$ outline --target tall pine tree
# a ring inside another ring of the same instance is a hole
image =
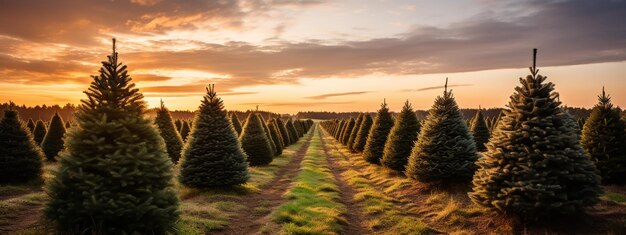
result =
[[[292,144],[295,141],[291,140],[291,139],[288,131],[285,124],[280,117],[275,118],[277,126],[283,139],[285,147]]]
[[[188,121],[182,121],[181,129],[180,134],[183,141],[186,141],[189,134],[191,130],[191,129],[190,125]]]
[[[239,119],[235,113],[232,113],[230,117],[231,120],[234,128],[238,135],[240,135],[242,130],[242,125]]]
[[[243,151],[236,132],[224,108],[223,101],[217,95],[214,89],[214,85],[207,87],[207,94],[204,96],[195,119],[196,126],[189,135],[182,152],[183,157],[179,179],[181,183],[189,187],[198,188],[207,188],[225,186],[239,185],[244,183],[249,179],[248,166],[246,160],[247,156]]]
[[[357,118],[354,126],[352,130],[346,145],[350,150],[354,151],[353,146],[355,142],[356,138],[365,114],[360,114]]]
[[[480,108],[479,108],[470,125],[470,130],[473,136],[474,140],[476,144],[477,151],[481,151],[481,152],[486,150],[486,148],[485,144],[489,141],[490,133]]]
[[[345,145],[347,145],[351,132],[355,125],[355,120],[354,118],[350,118],[350,119],[347,123],[345,129],[344,127],[343,134],[341,135],[341,139],[340,142]]]
[[[258,115],[251,111],[247,118],[241,134],[239,138],[243,148],[248,157],[247,159],[251,166],[255,166],[262,165],[266,165],[272,162],[274,154],[271,147],[271,143],[268,139],[263,127],[264,124],[261,121]]]
[[[386,167],[394,170],[404,172],[410,154],[411,154],[414,144],[417,140],[420,129],[420,124],[410,104],[407,99],[400,114],[396,117],[394,125],[391,130],[386,142],[382,159],[381,160],[381,164]]]
[[[287,130],[289,134],[289,136],[292,141],[292,143],[296,143],[297,142],[299,138],[297,132],[297,131],[293,122],[293,120],[289,119],[286,123],[285,125]]]
[[[581,140],[583,148],[595,164],[601,175],[603,183],[610,184],[626,184],[626,125],[620,114],[620,109],[613,107],[610,96],[606,94],[603,87],[602,95],[598,96],[599,102],[595,106],[583,127]]]
[[[406,175],[423,182],[447,183],[456,182],[466,182],[470,180],[476,168],[474,163],[478,157],[474,141],[469,131],[464,118],[459,109],[451,91],[447,91],[447,77],[446,84],[443,96],[437,97],[425,120],[416,143],[409,158],[406,170]]]
[[[519,79],[522,85],[515,88],[516,92],[512,95],[507,109],[503,110],[503,115],[487,146],[487,150],[477,163],[479,167],[473,178],[473,191],[469,195],[472,201],[480,205],[507,213],[516,214],[528,219],[543,217],[549,218],[554,215],[578,212],[583,208],[595,204],[601,191],[599,184],[600,178],[593,164],[585,154],[575,133],[564,121],[566,115],[560,106],[560,102],[556,100],[558,93],[554,92],[554,83],[544,83],[546,77],[539,75],[534,62],[529,76]]]
[[[59,152],[63,149],[64,145],[63,138],[66,132],[66,127],[65,129],[64,123],[62,119],[56,111],[52,118],[47,132],[41,144],[41,148],[49,161],[56,161],[56,157]]]
[[[366,113],[365,112],[363,120],[360,127],[359,128],[355,142],[352,147],[355,152],[363,152],[366,142],[368,138],[373,121],[370,115]]]
[[[43,140],[47,132],[47,128],[43,121],[42,120],[38,120],[33,131],[33,137],[35,141],[38,145],[41,145],[41,143]]]
[[[32,133],[29,130],[19,119],[18,111],[10,109],[5,111],[0,123],[0,157],[0,183],[22,183],[33,180],[41,179],[42,167],[42,161],[44,155],[33,139]]]
[[[59,168],[53,173],[54,177],[48,184],[47,191],[50,197],[45,210],[46,217],[54,221],[62,233],[142,234],[163,234],[172,228],[179,216],[178,199],[173,187],[172,164],[165,151],[165,144],[150,119],[144,117],[146,106],[143,100],[143,96],[131,81],[125,66],[118,62],[118,57],[114,47],[112,55],[103,63],[98,76],[93,76],[93,80],[76,114],[77,127],[72,129],[67,133],[65,150],[61,153]]]
[[[284,148],[285,147],[281,136],[274,119],[270,119],[266,124],[269,130],[271,136],[276,146],[276,156],[281,155]]]
[[[279,155],[278,154],[278,150],[277,149],[278,147],[276,143],[275,142],[274,138],[272,138],[272,137],[266,122],[261,114],[256,114],[258,115],[265,133],[269,142],[270,142],[270,146],[275,156]]]
[[[32,134],[35,128],[35,124],[33,120],[29,118],[28,122],[27,123],[27,127]]]
[[[176,164],[179,160],[181,156],[181,151],[183,146],[183,142],[182,138],[176,128],[169,111],[165,106],[162,100],[161,101],[160,107],[157,111],[155,121],[154,121],[158,129],[161,136],[165,142],[167,152],[172,162]]]
[[[364,159],[369,162],[375,164],[380,164],[380,161],[384,153],[384,148],[390,131],[393,126],[394,121],[391,115],[387,106],[386,102],[383,102],[374,120],[371,128],[364,148],[363,155]]]

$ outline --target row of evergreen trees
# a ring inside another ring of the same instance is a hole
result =
[[[489,121],[485,120],[480,110],[468,124],[460,113],[451,91],[445,89],[443,96],[437,97],[426,119],[421,123],[416,120],[408,101],[394,120],[384,102],[371,124],[365,124],[369,117],[361,115],[356,119],[323,121],[320,125],[341,143],[356,152],[361,152],[366,161],[403,172],[409,177],[423,182],[443,184],[472,182],[473,187],[469,195],[472,201],[482,206],[529,219],[548,218],[553,215],[577,213],[596,203],[601,192],[600,179],[605,183],[626,183],[626,123],[620,115],[621,110],[612,106],[609,96],[603,91],[589,118],[584,123],[581,138],[580,120],[576,120],[564,110],[552,83],[545,83],[546,77],[539,75],[534,62],[529,76],[519,81],[522,85],[516,88],[507,107],[496,120],[495,127],[489,128]],[[355,149],[347,135],[356,126],[357,139],[366,138],[364,149]]]
[[[190,187],[201,188],[238,185],[246,182],[249,177],[248,165],[261,165],[269,163],[286,146],[296,142],[312,127],[313,121],[271,119],[266,122],[257,114],[251,112],[240,136],[236,131],[213,87],[209,87],[190,129],[188,140],[184,142],[169,112],[162,102],[155,119],[147,118],[143,96],[132,82],[125,65],[119,63],[114,41],[113,52],[102,65],[98,76],[94,76],[86,95],[75,116],[75,127],[68,129],[64,139],[65,126],[58,115],[52,118],[41,141],[43,149],[37,145],[34,135],[38,132],[37,125],[20,122],[17,111],[10,109],[5,111],[0,123],[0,173],[1,183],[21,183],[32,180],[41,180],[42,164],[48,145],[61,147],[50,148],[50,153],[61,150],[58,160],[59,165],[45,187],[49,198],[44,211],[46,218],[56,223],[60,233],[145,234],[165,234],[180,217],[179,200],[174,188],[174,178],[173,163],[182,161],[178,178],[181,183]]]

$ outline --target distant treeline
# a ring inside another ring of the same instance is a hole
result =
[[[73,122],[74,114],[78,107],[77,105],[67,103],[65,106],[53,105],[49,106],[45,105],[37,105],[33,107],[22,105],[17,105],[13,104],[13,109],[18,111],[20,118],[26,121],[29,119],[33,119],[34,121],[41,120],[45,122],[49,121],[57,111],[63,120]],[[196,111],[178,110],[171,110],[170,113],[173,119],[187,120],[192,119],[195,115]],[[257,113],[263,116],[264,120],[269,120],[271,115],[272,118],[279,116],[284,117],[288,117],[290,116],[266,111],[258,111]],[[252,110],[248,110],[244,111],[228,111],[236,114],[240,120],[244,120]],[[157,108],[148,109],[146,116],[155,117]],[[0,106],[0,111],[7,110],[12,105],[9,103],[2,103]],[[4,113],[0,112],[0,119]]]

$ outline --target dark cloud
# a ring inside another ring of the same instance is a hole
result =
[[[371,92],[367,91],[359,91],[357,92],[351,92],[337,93],[325,94],[313,96],[307,97],[305,98],[312,99],[325,99],[331,97],[343,96],[354,95],[369,93]]]

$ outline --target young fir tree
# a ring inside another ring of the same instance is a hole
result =
[[[233,126],[238,135],[240,135],[242,130],[242,125],[240,121],[235,113],[232,113],[230,117]]]
[[[28,122],[27,123],[27,127],[28,129],[31,133],[32,134],[35,128],[35,124],[33,120],[29,118]]]
[[[405,175],[423,182],[433,182],[446,184],[452,182],[466,182],[470,180],[476,168],[474,163],[478,157],[476,150],[475,143],[469,131],[464,118],[458,107],[451,91],[447,91],[447,77],[443,96],[437,97],[425,120],[414,147],[408,160]]]
[[[248,157],[247,159],[251,166],[255,166],[262,165],[266,165],[272,162],[274,154],[271,147],[271,143],[268,139],[263,127],[263,124],[258,115],[251,111],[247,118],[241,134],[239,138],[243,148]]]
[[[41,147],[46,157],[50,161],[56,161],[56,157],[59,152],[63,149],[64,145],[63,138],[66,132],[63,120],[56,111],[52,118],[47,132],[41,144]]]
[[[626,184],[626,124],[621,118],[620,109],[613,107],[610,96],[606,94],[603,87],[602,96],[598,96],[599,102],[595,106],[583,127],[581,141],[583,147],[600,172],[603,184]]]
[[[176,129],[179,133],[180,136],[181,127],[182,129],[182,123],[180,119],[176,119],[174,122],[174,123],[176,127]]]
[[[181,129],[180,134],[183,141],[186,141],[189,134],[191,130],[190,124],[186,121],[182,121]]]
[[[383,156],[381,160],[381,164],[386,167],[394,170],[403,172],[407,164],[408,158],[413,148],[415,141],[417,140],[420,129],[420,124],[415,113],[407,99],[402,110],[398,115],[385,143]]]
[[[17,111],[10,108],[6,110],[0,122],[0,152],[3,152],[0,155],[0,183],[22,183],[33,180],[41,179],[42,167],[42,161],[44,155],[33,139],[32,133],[28,129],[19,119]]]
[[[162,100],[159,110],[157,108],[156,117],[154,121],[158,129],[161,136],[165,142],[167,152],[170,158],[175,165],[178,162],[181,156],[181,151],[183,146],[183,142],[182,138],[176,129],[176,128],[169,111],[164,104]]]
[[[365,114],[359,114],[359,115],[356,120],[354,127],[351,131],[350,135],[348,139],[347,146],[350,150],[354,151],[353,146],[355,142],[356,138]]]
[[[276,124],[275,120],[271,119],[266,124],[269,130],[272,139],[275,140],[274,142],[276,146],[276,156],[281,155],[284,148],[283,140],[277,127]]]
[[[83,100],[76,114],[77,128],[71,128],[67,134],[65,145],[65,150],[61,152],[58,170],[53,173],[54,177],[47,185],[47,192],[50,197],[45,209],[45,214],[48,219],[55,221],[61,233],[136,234],[163,234],[172,228],[180,213],[178,209],[179,201],[173,186],[172,164],[165,151],[165,144],[150,119],[144,117],[146,107],[142,95],[132,82],[125,66],[118,62],[117,54],[114,47],[112,55],[103,63],[98,76],[94,76],[89,88],[85,93],[88,98]]]
[[[229,118],[222,101],[215,92],[214,85],[210,85],[207,89],[207,94],[204,96],[195,119],[196,126],[189,135],[182,152],[183,157],[180,170],[179,181],[186,186],[196,188],[206,188],[237,185],[245,183],[249,178],[249,174],[247,169],[248,165],[246,161],[247,156],[243,151],[236,132]]]
[[[340,140],[340,136],[343,130],[344,130],[344,125],[345,127],[346,122],[343,118],[339,123],[338,127],[333,135],[333,136],[336,140]]]
[[[585,154],[575,133],[564,121],[565,113],[560,107],[553,83],[544,83],[546,77],[539,75],[534,62],[526,79],[520,78],[521,86],[517,87],[492,137],[487,145],[487,150],[477,162],[479,168],[473,178],[473,192],[468,194],[474,203],[506,213],[516,214],[524,218],[533,219],[577,212],[583,208],[595,204],[601,191],[599,184],[600,178],[593,164]]]
[[[347,145],[352,129],[354,129],[355,123],[356,122],[354,118],[350,118],[345,128],[344,129],[340,142],[345,145]]]
[[[47,132],[47,128],[43,121],[39,120],[38,120],[33,131],[33,137],[35,141],[38,145],[41,145],[41,143],[43,140]]]
[[[384,149],[386,141],[390,131],[393,127],[394,121],[391,115],[387,106],[386,102],[383,102],[374,120],[367,139],[363,152],[363,156],[366,161],[375,164],[380,164],[380,160],[384,153]]]
[[[373,121],[370,115],[366,113],[364,117],[356,137],[355,142],[352,147],[355,152],[363,152],[364,147],[368,138]]]
[[[291,140],[292,138],[293,143],[297,142],[299,138],[297,132],[297,131],[293,122],[290,118],[285,124],[290,137]]]
[[[294,140],[291,140],[289,133],[284,122],[282,121],[280,117],[277,117],[275,120],[278,128],[280,132],[282,138],[284,142],[284,146],[286,147],[291,144],[294,143]]]
[[[486,148],[485,144],[489,141],[490,133],[480,108],[479,108],[470,125],[470,130],[473,136],[474,140],[476,144],[477,151],[481,151],[481,152],[486,150]]]
[[[270,142],[270,146],[275,156],[279,155],[278,154],[277,145],[272,137],[268,127],[262,115],[260,114],[256,114],[258,115],[265,133],[269,142]]]

